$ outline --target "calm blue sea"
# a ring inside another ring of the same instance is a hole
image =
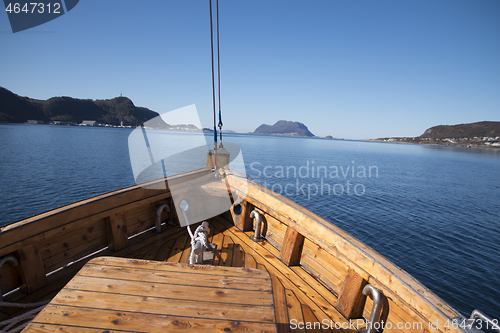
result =
[[[397,144],[232,134],[225,136],[225,140],[238,144],[241,148],[248,177],[291,199],[353,235],[379,252],[416,278],[459,311],[467,315],[476,308],[500,319],[500,150],[454,148]],[[2,124],[0,128],[0,225],[8,224],[66,204],[135,184],[127,148],[130,129],[96,128],[17,124]],[[186,133],[168,132],[169,140]]]

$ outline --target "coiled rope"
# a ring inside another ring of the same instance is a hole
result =
[[[204,221],[201,225],[197,227],[194,233],[193,234],[189,226],[187,226],[188,232],[190,236],[191,240],[191,251],[190,258],[189,262],[192,263],[194,262],[194,252],[193,250],[195,247],[196,242],[200,241],[204,248],[210,251],[213,250],[213,249],[210,243],[208,243],[208,240],[206,235],[210,232],[210,230],[208,226],[208,222]]]
[[[0,302],[0,308],[4,307],[17,308],[31,308],[36,307],[35,309],[31,310],[20,315],[0,322],[0,333],[15,333],[19,332],[27,326],[31,321],[50,301],[42,301],[44,302],[28,303],[18,303],[4,302]],[[28,320],[29,321],[22,324],[21,323]]]

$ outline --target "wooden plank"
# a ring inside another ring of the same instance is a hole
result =
[[[257,268],[257,264],[254,257],[249,253],[245,253],[245,268]]]
[[[215,320],[220,323],[226,322],[231,324],[232,329],[226,326],[225,331],[240,329],[251,331],[264,329],[262,324],[270,324],[271,331],[275,331],[274,322],[275,318],[271,279],[267,272],[240,268],[174,264],[140,260],[127,260],[110,257],[103,257],[90,260],[84,267],[34,320],[32,324],[63,325],[73,327],[88,327],[92,329],[108,329],[107,323],[122,331],[137,331],[136,323],[146,316],[148,323],[157,320],[163,322],[168,321],[169,317],[181,318],[191,328],[199,327],[199,322]],[[110,313],[119,318],[110,320]],[[66,317],[72,317],[69,322]],[[143,332],[145,326],[140,326]]]
[[[167,316],[163,314],[147,313],[140,313],[99,309],[100,310],[93,309],[77,308],[53,305],[49,305],[42,312],[45,321],[41,322],[36,320],[31,324],[30,328],[34,325],[39,325],[36,332],[47,332],[54,329],[46,327],[49,325],[54,327],[63,326],[69,332],[82,332],[77,330],[73,331],[74,326],[78,329],[83,328],[106,330],[112,330],[140,332],[182,332],[189,328],[192,332],[204,332],[211,331],[230,332],[236,329],[251,332],[276,332],[274,324],[268,323],[249,323],[241,321],[234,322],[227,320],[221,320],[203,319],[180,316]]]
[[[50,331],[50,332],[71,333],[103,333],[104,331],[100,329],[85,327],[69,326],[45,323],[43,324],[34,323],[30,323],[24,331],[24,332],[37,333],[41,333]],[[108,333],[137,333],[133,331],[128,331],[122,330],[118,331],[112,330],[107,330]]]
[[[251,252],[258,264],[264,264],[269,272],[273,276],[277,276],[285,287],[294,291],[302,304],[309,304],[320,321],[325,319],[342,322],[346,321],[344,317],[335,309],[333,305],[328,299],[336,299],[327,289],[309,275],[309,280],[302,280],[302,278],[297,276],[293,268],[302,269],[299,267],[288,267],[278,259],[279,252],[272,246],[263,242],[256,244],[247,237],[238,229],[234,227],[223,232],[233,236],[239,239],[244,251]],[[215,225],[228,222],[215,217],[212,223]],[[319,290],[327,291],[323,294],[317,291]]]
[[[191,253],[191,239],[189,236],[188,239],[183,250],[179,260],[179,263],[184,264],[189,263],[189,257]]]
[[[238,321],[252,321],[274,323],[274,314],[273,307],[269,306],[238,304],[217,303],[215,307],[212,303],[178,299],[174,300],[150,295],[146,296],[105,293],[100,293],[66,289],[64,288],[59,293],[51,302],[52,305],[62,305],[74,307],[80,307],[100,309],[108,309],[117,311],[138,312],[144,312],[169,316],[189,316],[195,318],[199,318]]]
[[[139,296],[156,296],[164,298],[172,299],[172,302],[179,300],[239,304],[266,306],[273,306],[272,298],[269,296],[271,290],[264,291],[258,290],[248,290],[235,288],[231,285],[221,285],[220,283],[215,287],[209,287],[202,285],[195,285],[185,280],[180,284],[174,284],[152,281],[146,281],[149,283],[144,283],[144,281],[114,280],[93,276],[80,276],[66,285],[65,289],[70,289],[84,291],[90,291],[104,293],[116,293]],[[259,283],[264,283],[259,278]],[[123,289],[125,285],[127,289]]]
[[[160,205],[166,202],[168,200],[162,200],[160,201],[154,201],[131,210],[127,210],[127,211],[123,213],[125,215],[125,219],[128,220],[136,220],[137,218],[142,219],[146,219],[156,217],[156,211],[159,205]]]
[[[177,239],[171,252],[171,253],[170,257],[166,260],[168,261],[166,262],[179,263],[187,243],[191,240],[190,239],[189,235],[185,234]]]
[[[234,276],[233,272],[238,271],[237,275],[240,276],[256,278],[269,279],[268,273],[254,269],[243,269],[216,267],[208,265],[200,265],[186,266],[184,265],[166,262],[154,262],[141,260],[129,259],[128,262],[134,266],[129,266],[138,269],[147,269],[159,271],[177,272],[181,273],[198,272],[202,271],[204,275],[225,276]],[[103,256],[91,260],[88,266],[94,265],[98,265],[114,267],[119,267],[123,266],[121,258]]]
[[[25,303],[36,302],[54,291],[59,291],[80,268],[88,261],[97,256],[110,255],[113,253],[107,249],[97,254],[84,260],[82,260],[56,272],[47,277],[48,282],[46,286],[30,294],[26,294],[21,291],[13,292],[7,299],[13,302],[23,302]],[[141,249],[146,249],[158,242],[164,243],[164,238],[168,240],[169,237],[173,237],[177,238],[180,234],[186,231],[183,229],[171,227],[159,236],[152,231],[131,239],[128,247],[112,254],[114,255],[127,256],[136,251],[147,251]],[[63,282],[58,282],[63,280]]]
[[[277,331],[280,333],[289,332],[290,330],[290,325],[287,308],[287,303],[286,299],[285,290],[281,282],[276,276],[272,276],[273,292],[275,311]]]
[[[287,229],[287,226],[276,219],[272,216],[262,211],[259,211],[263,218],[264,225],[262,233],[266,238],[269,241],[276,247],[281,250],[284,240]]]
[[[306,325],[307,333],[322,333],[322,323],[319,321],[311,310],[310,307],[304,304],[301,304],[303,316],[304,318],[304,323],[312,323],[308,326]],[[325,332],[331,332],[331,330],[325,328]]]
[[[291,227],[288,227],[285,236],[284,242],[280,252],[279,259],[283,262],[288,266],[299,265],[300,261],[301,254],[304,241],[304,236],[303,236]]]
[[[108,247],[106,225],[104,219],[102,219],[97,221],[93,224],[78,230],[79,232],[75,238],[63,238],[57,237],[57,242],[55,239],[52,246],[41,252],[41,255],[45,265],[47,274],[51,271],[46,268],[56,266],[58,268],[67,263],[68,256],[73,255],[86,248],[91,244],[99,243],[101,247]]]
[[[345,277],[347,273],[348,267],[336,257],[324,249],[320,246],[314,243],[307,239],[305,239],[303,249],[303,257],[308,256],[312,262],[307,262],[312,266],[314,261],[317,264],[327,268],[329,272],[342,282]],[[338,285],[340,290],[341,285],[342,284]]]
[[[221,250],[221,254],[219,264],[220,266],[224,266],[231,267],[232,265],[234,243],[231,237],[224,237],[224,241]]]
[[[398,324],[404,326],[405,321],[393,313],[389,309],[385,309],[389,311],[389,316],[385,315],[382,312],[379,322],[383,320],[384,324],[384,333],[397,333],[410,332],[407,330],[403,330],[398,328]],[[363,315],[366,318],[370,318],[370,315],[373,308],[373,302],[371,298],[367,296],[366,303],[364,308]]]
[[[2,289],[2,293],[6,293],[19,287],[22,283],[22,278],[20,273],[17,267],[13,267],[9,264],[5,264],[0,271],[0,285]]]
[[[49,258],[52,256],[68,250],[70,248],[88,241],[89,239],[93,239],[107,235],[104,220],[105,219],[93,221],[95,222],[93,224],[84,226],[82,228],[76,229],[51,237],[47,234],[44,240],[38,243],[39,248],[43,258]]]
[[[389,308],[389,317],[392,313],[401,318],[402,322],[406,322],[417,323],[414,325],[418,326],[421,325],[425,329],[429,327],[430,322],[424,318],[421,314],[411,310],[406,304],[401,302],[400,298],[392,291],[388,288],[375,279],[371,278],[369,280],[369,284],[373,285],[377,289],[381,290],[388,300],[388,304],[383,304]],[[368,304],[371,300],[367,297],[367,302]],[[417,327],[416,331],[420,332],[420,329]],[[383,309],[383,314],[385,311]]]
[[[153,229],[140,235],[129,239],[129,246],[121,250],[114,253],[113,254],[110,250],[109,253],[117,257],[138,258],[153,247],[158,246],[164,244],[166,240],[172,239],[174,241],[180,236],[185,235],[185,230],[178,228],[173,227],[168,229],[164,232],[160,234],[155,233]]]
[[[162,270],[138,268],[127,268],[127,279],[141,281],[149,283],[164,283],[181,286],[185,285],[187,277],[189,277],[189,284],[192,285],[216,288],[228,288],[245,290],[264,291],[271,291],[266,289],[265,283],[270,278],[261,277],[264,275],[256,276],[252,276],[252,272],[248,273],[245,271],[236,275],[228,275],[235,272],[229,271],[222,275],[218,274],[211,274],[202,266],[197,265],[189,269],[176,271],[174,270]],[[111,266],[97,265],[89,263],[79,272],[79,276],[92,277],[97,277],[110,280],[122,280],[124,269],[122,266]]]
[[[142,254],[142,259],[147,260],[153,260],[155,259],[160,248],[160,246],[155,246],[149,250],[143,255]]]
[[[156,258],[155,256],[154,260],[161,261],[166,261],[169,256],[171,251],[173,248],[175,243],[175,239],[169,239],[171,240],[167,240],[160,248],[158,252]]]
[[[347,319],[352,319],[361,316],[363,313],[363,309],[365,304],[366,296],[362,292],[363,288],[367,285],[367,281],[353,270],[354,269],[349,269],[343,285],[341,291],[340,295],[335,306]]]
[[[57,292],[64,287],[67,283],[81,268],[88,260],[83,260],[80,262],[75,264],[68,267],[48,276],[47,277],[47,284],[43,287],[39,289],[32,293],[27,294],[20,291],[13,294],[9,295],[8,301],[12,302],[25,303],[32,303],[37,302],[43,299],[46,299],[47,295]]]
[[[22,248],[18,250],[19,265],[20,265],[22,277],[24,284],[25,291],[29,293],[41,288],[47,284],[47,280],[42,259],[38,248],[36,244],[33,244]]]
[[[216,245],[217,247],[216,252],[215,250],[214,255],[213,266],[219,266],[222,260],[222,248],[224,240],[224,236],[222,232],[221,231],[217,229],[212,239],[212,243]]]
[[[179,225],[179,223],[178,218],[176,214],[176,210],[174,207],[174,203],[171,197],[166,202],[169,209],[167,213],[166,214],[166,220],[165,220],[167,224],[170,223],[170,225],[175,225],[173,224]],[[162,216],[164,216],[164,211],[165,213],[164,209],[162,212]]]
[[[67,236],[63,238],[63,235],[50,238],[38,244],[40,254],[46,268],[44,273],[47,273],[67,263],[68,255],[68,251],[75,247],[80,246],[84,247],[91,242],[98,238],[106,239],[106,231],[104,228],[104,222],[102,221],[96,223],[96,224],[68,232]],[[9,265],[5,265],[2,267],[1,282],[3,292],[7,292],[16,288],[22,284],[22,279],[17,269],[12,269]],[[14,274],[12,277],[4,273],[7,269],[9,274]],[[66,262],[57,264],[59,263],[57,261],[66,259]],[[107,246],[103,243],[102,247]],[[51,267],[46,266],[47,264]]]
[[[136,218],[131,220],[127,219],[126,221],[127,229],[127,233],[128,237],[129,237],[136,234],[155,226],[156,223],[155,218],[150,216],[149,218]]]
[[[332,277],[328,275],[328,270],[324,268],[320,265],[310,266],[307,262],[301,261],[301,267],[309,274],[315,279],[325,286],[330,292],[336,296],[338,296],[340,288],[337,287],[337,284],[334,284],[330,278]],[[339,281],[338,285],[342,286],[342,281]]]
[[[293,321],[297,323],[305,323],[304,317],[302,313],[302,307],[299,301],[292,290],[287,289],[285,290],[286,300],[286,309],[288,310],[289,324]],[[299,326],[293,331],[295,332],[307,333],[304,326]]]
[[[124,214],[119,213],[117,214],[113,214],[106,218],[105,221],[108,233],[108,248],[112,251],[117,251],[127,246],[128,242],[127,228]]]
[[[236,244],[236,242],[233,246],[233,256],[232,267],[245,267],[245,253],[240,244]]]
[[[101,237],[103,238],[98,238],[75,247],[70,249],[69,250],[44,260],[45,272],[48,273],[53,271],[67,264],[80,259],[85,256],[93,253],[107,247],[107,241],[106,237]]]
[[[52,298],[86,262],[90,260],[92,257],[86,259],[73,264],[52,274],[47,277],[48,283],[46,286],[30,294],[26,294],[20,291],[16,291],[10,295],[7,300],[15,302],[28,303],[35,302]],[[165,238],[180,236],[179,230],[184,233],[184,229],[171,227],[162,234],[158,235],[153,232],[145,233],[130,240],[130,245],[124,249],[114,253],[115,255],[128,256],[134,252],[149,248],[151,244],[154,245],[159,242],[163,243]],[[9,314],[0,314],[0,320],[6,319],[5,315],[16,316],[27,311],[24,310],[16,311],[15,309],[5,309]],[[105,250],[93,256],[93,257],[101,255],[110,255],[112,251]]]

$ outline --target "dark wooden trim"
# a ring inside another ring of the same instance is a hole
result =
[[[40,252],[36,244],[32,244],[18,250],[17,252],[19,259],[19,263],[23,280],[25,292],[30,293],[45,286],[47,283],[47,278],[45,274],[44,264],[43,263]]]
[[[232,213],[235,224],[240,230],[245,231],[249,231],[253,230],[253,219],[250,218],[249,215],[253,207],[249,202],[245,201],[243,201],[242,203],[241,201],[242,211],[240,215],[237,215],[233,213],[234,205],[231,213]]]
[[[107,230],[108,242],[108,247],[112,252],[117,251],[127,246],[128,242],[126,222],[124,214],[120,213],[116,213],[118,214],[113,214],[106,218],[105,218]]]

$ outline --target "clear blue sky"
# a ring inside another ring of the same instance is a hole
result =
[[[441,124],[454,124],[487,120],[500,121],[500,0],[366,1],[277,1],[249,1],[220,0],[222,107],[225,128],[241,132],[250,132],[263,123],[272,124],[282,119],[304,122],[315,135],[360,139],[393,136],[418,136],[428,127]],[[118,96],[121,92],[135,103],[161,113],[195,103],[204,126],[210,127],[212,120],[210,42],[208,0],[148,0],[138,1],[116,0],[82,0],[73,10],[59,18],[33,29],[12,34],[6,12],[0,13],[0,85],[20,95],[41,99],[57,96],[70,96],[78,98],[106,99]]]

